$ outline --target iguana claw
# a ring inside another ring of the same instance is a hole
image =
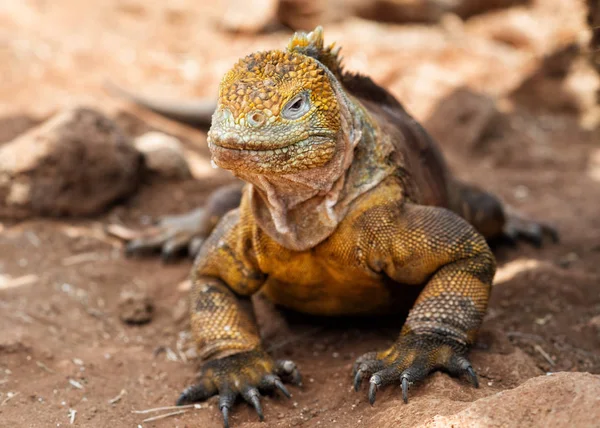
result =
[[[400,379],[403,402],[408,403],[408,391],[410,385],[423,379],[430,373],[437,369],[443,369],[454,375],[466,374],[473,385],[478,388],[477,376],[465,355],[466,351],[465,347],[455,344],[442,342],[436,337],[424,335],[420,337],[412,336],[401,336],[398,342],[389,349],[380,353],[371,352],[360,357],[354,365],[354,388],[358,392],[363,378],[370,375],[368,397],[370,404],[374,405],[377,391],[383,387]]]

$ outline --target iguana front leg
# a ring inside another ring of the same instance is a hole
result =
[[[223,415],[225,428],[229,426],[229,412],[239,395],[255,408],[262,421],[263,417],[259,399],[259,391],[278,389],[286,396],[291,397],[281,380],[288,380],[300,384],[300,375],[294,363],[288,359],[275,361],[263,350],[248,297],[259,289],[266,277],[256,269],[246,236],[238,230],[238,209],[226,215],[202,247],[192,273],[191,310],[191,329],[200,357],[208,361],[202,366],[197,383],[185,390],[177,401],[178,405],[207,399],[214,395],[219,394],[219,407]]]
[[[426,284],[410,312],[398,339],[390,348],[383,351],[366,354],[358,359],[354,367],[354,384],[357,391],[363,378],[369,375],[369,399],[372,405],[378,389],[392,382],[401,382],[404,401],[407,401],[408,388],[411,383],[421,380],[434,370],[442,369],[456,375],[466,374],[477,387],[477,378],[467,357],[468,350],[473,344],[486,309],[495,269],[494,258],[484,238],[468,223],[453,213],[443,208],[418,206],[405,204],[394,209],[374,210],[375,215],[383,216],[375,224],[383,224],[375,237],[377,249],[370,255],[369,266],[380,266],[389,277],[402,284]]]
[[[219,221],[227,212],[238,207],[241,197],[243,182],[238,181],[219,187],[210,194],[205,205],[188,213],[163,217],[156,225],[140,232],[127,243],[126,250],[127,255],[136,255],[160,251],[163,261],[167,262],[173,259],[186,249],[190,257],[195,257],[202,243],[209,235]]]

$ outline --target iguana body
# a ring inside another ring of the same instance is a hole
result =
[[[421,380],[430,372],[441,368],[457,375],[466,373],[476,386],[478,380],[467,358],[486,310],[496,264],[485,239],[505,234],[540,238],[543,227],[508,216],[496,197],[453,179],[433,141],[390,94],[366,77],[343,73],[334,49],[324,47],[321,28],[309,34],[297,33],[286,50],[255,53],[239,61],[223,79],[209,135],[209,144],[214,162],[246,181],[239,207],[225,214],[200,249],[192,272],[191,327],[201,357],[206,359],[198,384],[184,391],[178,403],[203,400],[217,393],[227,426],[229,409],[239,394],[255,406],[262,418],[257,389],[277,387],[287,393],[279,377],[299,381],[298,371],[291,361],[275,361],[263,350],[253,318],[242,302],[259,291],[278,305],[313,314],[328,315],[393,313],[413,303],[408,297],[420,291],[396,343],[388,349],[363,355],[354,366],[355,389],[368,376],[370,402],[374,402],[377,389],[392,382],[401,382],[405,401],[409,384]],[[144,246],[143,240],[132,244],[133,249]]]

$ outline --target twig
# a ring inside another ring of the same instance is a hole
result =
[[[553,359],[550,356],[540,345],[536,344],[534,345],[534,349],[538,351],[546,360],[551,366],[555,365],[555,363]]]
[[[122,225],[113,223],[108,225],[104,227],[104,232],[109,235],[117,238],[123,241],[128,241],[140,237],[140,232],[134,230],[126,227]]]
[[[56,373],[55,371],[51,369],[46,365],[40,361],[36,361],[36,365],[42,369],[50,373]]]
[[[95,252],[87,252],[89,253],[84,253],[71,256],[63,259],[61,264],[64,266],[70,266],[82,263],[96,261],[97,261],[105,257],[101,253]]]
[[[70,424],[73,424],[75,420],[75,418],[77,411],[73,409],[69,409]]]
[[[84,388],[82,384],[72,379],[69,379],[69,383],[74,387],[78,389],[84,389]]]
[[[119,394],[107,402],[110,404],[114,404],[120,401],[123,396],[126,395],[127,391],[124,389],[122,389]]]
[[[174,412],[173,412],[148,418],[143,420],[142,422],[149,422],[158,420],[186,413],[188,411],[186,410],[182,410]]]
[[[163,407],[153,408],[142,410],[135,410],[131,411],[132,413],[137,414],[146,414],[161,411],[171,410],[178,409],[189,409],[193,408],[198,409],[202,408],[201,404],[189,404],[191,405],[173,406],[167,406]]]
[[[8,396],[0,403],[0,407],[1,406],[5,405],[8,401],[20,394],[19,392],[14,393],[10,392],[6,395]]]
[[[0,289],[4,289],[13,288],[30,285],[38,281],[39,277],[34,274],[30,274],[15,278],[5,279],[5,277],[0,278]]]

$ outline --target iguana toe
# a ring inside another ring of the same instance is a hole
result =
[[[203,239],[203,232],[200,226],[204,214],[201,209],[182,215],[166,216],[161,219],[158,224],[141,231],[136,237],[128,242],[126,246],[126,255],[131,256],[142,255],[160,252],[162,258],[164,262],[169,262],[186,253],[193,257],[201,246],[197,244],[198,239]]]
[[[541,247],[545,239],[548,238],[554,243],[559,242],[559,234],[556,228],[549,225],[531,220],[516,214],[509,214],[503,229],[503,235],[511,243],[515,244],[520,240],[525,240],[537,247]]]

